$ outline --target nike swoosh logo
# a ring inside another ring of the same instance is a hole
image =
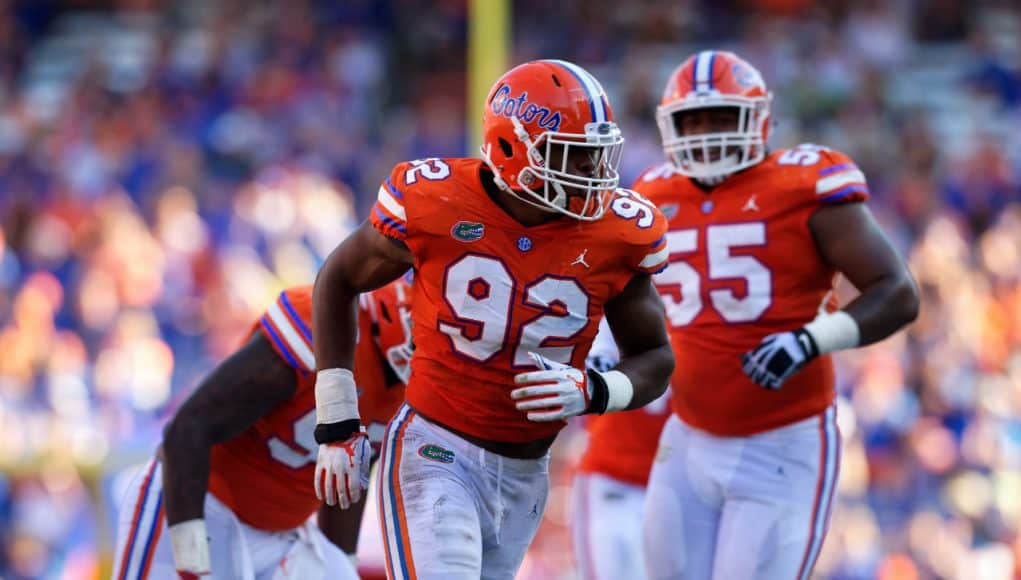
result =
[[[810,340],[807,336],[802,334],[797,337],[805,353],[808,353],[812,351],[812,348]]]

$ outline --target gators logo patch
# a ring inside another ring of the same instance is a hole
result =
[[[451,231],[452,237],[460,241],[468,243],[474,242],[480,240],[484,235],[484,225],[479,223],[464,221],[458,221],[453,227]]]
[[[679,205],[675,203],[669,203],[661,206],[659,208],[661,212],[668,221],[677,215],[679,210]]]
[[[418,454],[423,458],[441,463],[450,464],[454,462],[455,455],[453,451],[446,449],[434,444],[425,444],[418,448]]]

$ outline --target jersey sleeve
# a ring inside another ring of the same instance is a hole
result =
[[[312,286],[284,290],[259,320],[259,329],[268,339],[279,356],[302,375],[307,375],[313,372],[315,368],[311,328],[312,302]]]
[[[870,194],[865,175],[855,163],[846,155],[840,152],[831,150],[820,151],[821,162],[811,169],[815,171],[814,180],[814,193],[816,201],[825,205],[867,201]]]
[[[377,193],[377,199],[370,212],[370,221],[375,229],[385,236],[401,241],[405,241],[408,234],[408,220],[405,205],[406,200],[403,181],[399,178],[404,172],[405,162],[394,167],[389,177],[384,180]]]
[[[634,191],[625,192],[636,202],[648,209],[649,222],[647,226],[643,227],[644,210],[641,216],[635,223],[636,227],[629,237],[632,245],[631,268],[638,272],[648,274],[656,274],[664,270],[668,264],[669,252],[666,235],[667,229],[667,220],[654,202]]]
[[[665,233],[666,233],[665,220],[663,220],[663,235],[658,239],[647,246],[638,248],[637,256],[638,260],[634,268],[638,272],[649,274],[657,274],[663,271],[668,265],[669,249],[667,245]]]
[[[675,172],[670,162],[664,161],[650,166],[643,170],[635,180],[631,188],[632,190],[645,193],[643,191],[651,186],[649,185],[659,181],[666,180],[675,175]]]

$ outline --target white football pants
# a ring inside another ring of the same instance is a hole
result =
[[[644,579],[646,575],[642,555],[642,526],[646,491],[645,487],[620,481],[606,475],[597,473],[580,473],[575,476],[572,488],[572,538],[576,561],[581,579],[588,580]]]
[[[748,437],[717,437],[684,424],[676,415],[670,417],[665,426],[647,490],[647,507],[643,530],[645,560],[649,578],[697,580],[808,579],[826,536],[839,471],[840,439],[834,405],[821,415]]]
[[[387,577],[393,579],[418,578],[422,580],[513,579],[543,516],[548,492],[548,455],[539,459],[512,459],[488,452],[422,417],[405,404],[390,422],[384,439],[379,472],[379,508],[387,562]]]
[[[294,530],[273,532],[256,529],[241,522],[234,513],[211,494],[206,493],[204,515],[210,542],[210,562],[213,579],[276,580],[328,578],[346,580],[357,580],[357,574],[347,556],[324,536],[312,519]],[[130,484],[120,506],[113,580],[177,579],[163,507],[162,464],[153,458]],[[311,481],[308,493],[314,493]]]

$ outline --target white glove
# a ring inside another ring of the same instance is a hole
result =
[[[755,383],[768,389],[778,390],[784,382],[797,372],[806,364],[820,354],[815,340],[807,330],[802,328],[794,331],[772,334],[765,337],[755,349],[742,355],[742,370]]]
[[[529,356],[538,367],[543,370],[526,372],[517,374],[514,380],[516,385],[527,385],[511,391],[511,396],[516,402],[516,408],[521,411],[525,411],[529,420],[537,422],[547,422],[561,420],[586,412],[591,402],[591,388],[586,373],[581,370],[546,358],[530,351]]]
[[[359,431],[343,442],[319,444],[314,483],[317,498],[331,506],[338,505],[342,509],[346,509],[359,500],[362,492],[368,485],[371,451],[371,447],[364,427]]]

